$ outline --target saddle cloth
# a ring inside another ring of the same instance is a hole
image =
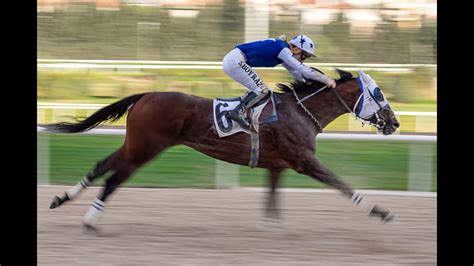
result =
[[[226,99],[220,98],[213,99],[213,112],[214,126],[220,138],[232,135],[238,132],[243,132],[251,134],[250,130],[246,128],[242,128],[237,122],[226,117],[226,114],[235,108],[241,101],[241,97],[231,98]],[[275,97],[273,92],[269,91],[271,96],[265,98],[259,102],[247,112],[244,113],[244,117],[251,117],[251,125],[258,133],[259,124],[269,123],[277,121],[278,119],[276,111]],[[273,109],[271,113],[268,117],[260,118],[262,112],[269,102],[271,102]]]

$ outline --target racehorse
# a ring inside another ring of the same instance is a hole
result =
[[[66,191],[63,196],[55,196],[50,206],[53,209],[72,199],[99,177],[113,170],[112,175],[106,179],[105,185],[84,217],[83,227],[96,230],[95,226],[102,212],[108,197],[141,166],[169,147],[182,144],[215,158],[235,164],[248,165],[251,147],[249,134],[241,133],[221,138],[217,135],[213,122],[212,100],[196,96],[175,92],[150,92],[130,96],[104,107],[88,117],[75,123],[62,122],[43,126],[47,131],[67,133],[73,133],[87,131],[107,121],[115,121],[127,113],[125,142],[121,147],[93,167],[76,186]],[[276,192],[281,174],[286,169],[293,169],[297,172],[311,177],[338,190],[356,205],[367,210],[370,216],[377,216],[384,222],[392,220],[394,216],[390,211],[377,205],[370,204],[316,158],[316,136],[330,123],[338,117],[346,113],[352,113],[363,122],[375,126],[379,132],[385,135],[393,134],[400,125],[388,103],[375,82],[370,76],[359,70],[359,78],[353,77],[351,73],[337,69],[340,76],[335,89],[325,88],[322,83],[293,81],[289,85],[277,84],[281,91],[274,93],[278,99],[276,106],[279,122],[260,125],[260,158],[256,167],[268,169],[269,192],[265,210],[265,218],[279,220]]]

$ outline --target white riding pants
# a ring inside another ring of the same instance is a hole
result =
[[[245,56],[239,48],[235,48],[226,55],[223,60],[223,69],[226,74],[250,90],[260,95],[262,93],[267,93],[268,89],[265,83],[261,79],[258,75],[246,62]]]

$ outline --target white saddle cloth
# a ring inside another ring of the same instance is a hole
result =
[[[250,134],[250,130],[242,128],[238,123],[234,121],[227,118],[226,114],[235,108],[240,102],[240,97],[235,98],[227,99],[222,99],[218,98],[213,100],[213,106],[214,126],[218,133],[219,137],[224,137],[232,135],[238,132],[244,132]],[[252,124],[255,130],[258,132],[259,124],[259,117],[265,107],[272,97],[269,97],[265,102],[257,106],[255,106],[250,109]],[[248,113],[244,113],[245,118]]]

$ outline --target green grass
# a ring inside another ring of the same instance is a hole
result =
[[[139,72],[135,71],[127,71],[75,70],[55,70],[39,68],[38,73],[38,101],[49,102],[67,102],[110,103],[132,94],[154,91],[179,91],[185,93],[209,98],[222,97],[232,97],[239,96],[246,91],[244,87],[231,79],[220,69],[144,69]],[[418,104],[424,107],[426,111],[433,111],[436,107],[436,89],[434,79],[437,74],[436,69],[428,68],[429,69],[417,68],[411,73],[390,73],[371,71],[367,71],[377,82],[392,105],[396,103],[407,104],[405,111],[413,111],[418,110]],[[258,69],[258,73],[262,76],[269,87],[275,89],[277,83],[288,83],[293,80],[291,76],[286,70],[274,69]],[[338,79],[338,75],[333,68],[320,67],[329,76]],[[357,71],[351,71],[356,77]]]
[[[433,191],[436,191],[436,143],[428,144],[401,142],[336,141],[332,140],[318,140],[317,156],[323,163],[355,188],[364,189],[407,190],[407,181],[410,153],[414,145],[428,145],[432,152],[431,158],[432,162]],[[216,160],[185,146],[176,146],[167,150],[136,172],[133,177],[128,180],[125,185],[133,186],[212,188],[216,185],[214,180]],[[77,183],[96,163],[117,149],[123,143],[123,136],[65,135],[48,135],[50,151],[50,182],[56,184],[64,184],[71,185]],[[327,186],[309,177],[301,175],[292,170],[286,170],[282,182],[282,187],[318,188]],[[262,169],[251,169],[245,166],[240,166],[240,186],[266,186],[266,171]],[[103,184],[104,179],[102,178],[94,184]],[[423,158],[414,157],[410,160],[418,160]]]

